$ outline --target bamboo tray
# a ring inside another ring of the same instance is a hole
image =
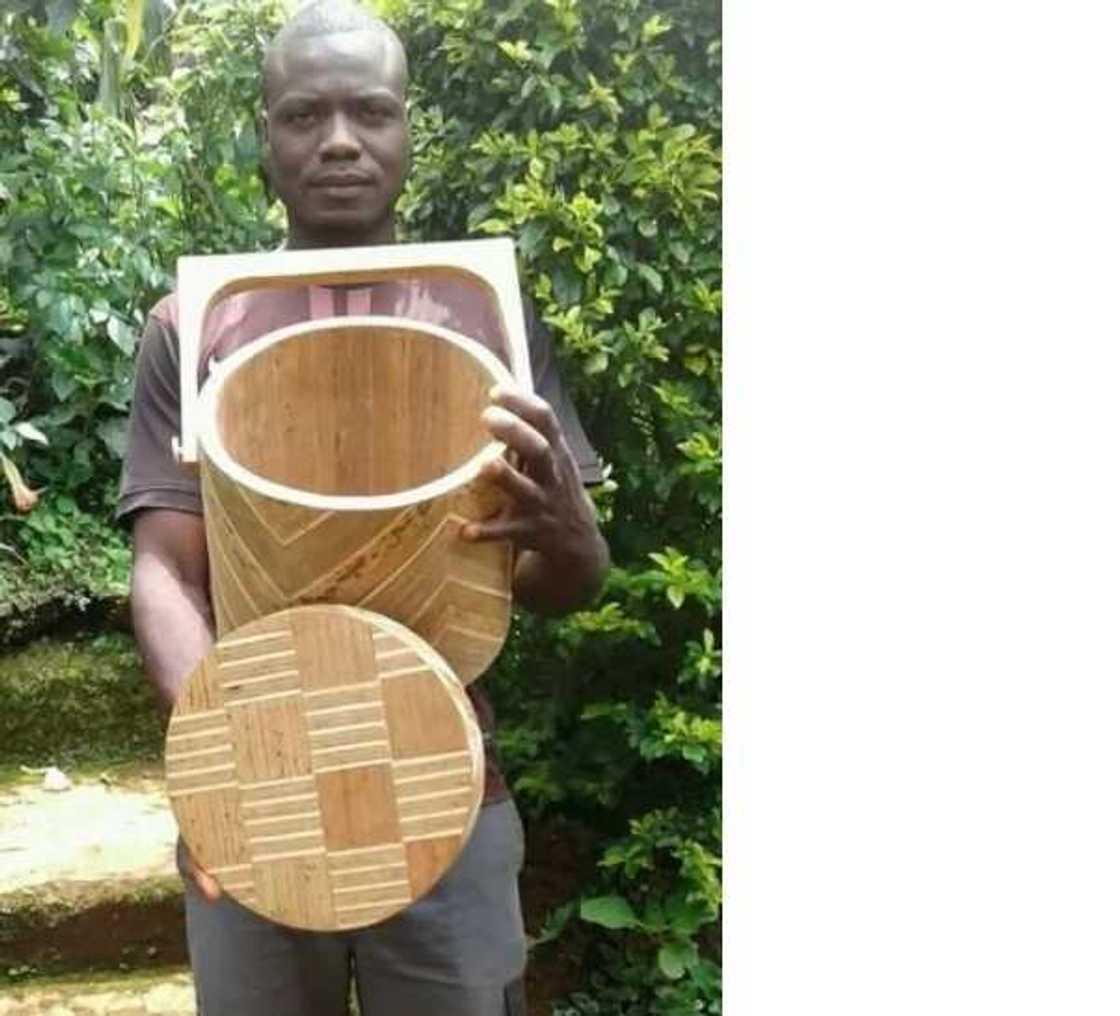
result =
[[[471,705],[450,667],[421,638],[387,618],[349,607],[324,605],[291,609],[252,622],[220,639],[192,674],[173,711],[166,742],[166,774],[171,805],[187,846],[230,896],[265,917],[292,927],[325,931],[366,926],[389,918],[426,893],[455,860],[474,826],[483,790],[483,746]]]

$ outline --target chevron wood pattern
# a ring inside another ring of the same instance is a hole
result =
[[[447,663],[424,640],[394,620],[352,606],[318,605],[287,609],[256,620],[221,637],[191,675],[171,717],[165,755],[168,793],[184,839],[202,866],[213,873],[225,891],[251,909],[284,925],[318,930],[337,930],[370,925],[391,916],[431,889],[460,852],[476,820],[483,790],[483,750],[476,717],[461,685]]]
[[[479,417],[499,376],[433,328],[409,322],[374,326],[357,318],[311,322],[264,337],[242,351],[247,357],[210,379],[203,401],[201,472],[213,596],[219,635],[291,606],[320,603],[352,604],[396,619],[439,650],[465,685],[481,675],[501,649],[510,624],[512,551],[508,543],[469,544],[458,537],[463,524],[491,516],[503,506],[502,492],[479,478],[446,479],[493,444]],[[323,509],[317,496],[373,501],[391,496],[395,506]],[[270,483],[284,485],[282,499]]]

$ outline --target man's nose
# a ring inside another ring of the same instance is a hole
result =
[[[327,132],[320,150],[321,157],[331,159],[351,159],[360,156],[360,148],[349,121],[345,114],[340,112],[333,115],[330,119],[327,126]]]

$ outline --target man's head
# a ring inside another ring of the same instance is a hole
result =
[[[393,210],[408,170],[409,140],[406,110],[407,62],[400,40],[387,25],[350,0],[318,0],[301,8],[271,42],[264,61],[264,168],[272,187],[288,210],[290,247],[303,247],[385,242],[393,240]]]

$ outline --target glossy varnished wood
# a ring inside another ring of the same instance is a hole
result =
[[[168,792],[186,844],[231,896],[269,919],[298,928],[335,930],[365,926],[389,918],[427,892],[457,857],[477,817],[483,786],[483,750],[473,710],[451,668],[420,638],[388,618],[344,606],[315,606],[287,610],[253,622],[220,639],[190,677],[169,724],[165,756]]]
[[[208,381],[201,404],[201,475],[214,604],[219,635],[289,606],[313,603],[347,603],[387,615],[412,629],[445,657],[465,684],[482,674],[503,646],[510,620],[512,550],[507,543],[470,544],[459,537],[463,524],[492,516],[503,504],[501,493],[477,475],[484,464],[503,453],[480,420],[491,386],[510,380],[498,361],[476,343],[433,326],[394,319],[355,317],[312,322],[274,332],[237,352]]]
[[[493,308],[502,331],[503,358],[518,385],[529,392],[533,387],[513,241],[505,237],[430,244],[387,244],[378,246],[181,257],[176,268],[179,309],[181,432],[175,450],[180,462],[191,464],[198,459],[198,361],[207,314],[221,299],[250,290],[285,288],[296,285],[351,285],[407,279],[418,271],[455,273],[478,290]]]

